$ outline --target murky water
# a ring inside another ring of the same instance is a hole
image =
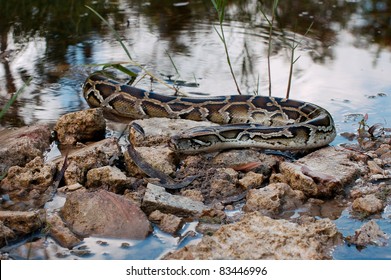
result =
[[[135,0],[91,1],[32,0],[28,1],[16,1],[0,0],[1,19],[0,26],[0,107],[16,92],[30,76],[33,80],[0,122],[3,127],[21,126],[37,123],[53,123],[63,114],[87,108],[80,89],[88,73],[101,68],[97,64],[130,61],[111,30],[84,6],[91,6],[112,24],[128,49],[133,59],[163,79],[184,81],[180,89],[188,93],[218,95],[237,94],[225,56],[224,48],[214,28],[218,24],[216,14],[209,0],[188,1],[139,1]],[[362,115],[369,114],[369,124],[378,123],[391,124],[391,23],[391,1],[326,0],[322,1],[280,1],[275,30],[272,37],[273,46],[271,59],[272,91],[273,96],[285,96],[288,82],[291,53],[289,46],[297,46],[293,58],[299,58],[294,65],[290,97],[316,103],[328,109],[335,119],[339,133],[355,131]],[[255,0],[231,1],[227,8],[224,28],[233,67],[242,93],[268,95],[268,84],[267,58],[269,35],[268,24],[260,12],[261,4]],[[343,246],[335,250],[335,258],[389,258],[389,248],[368,248],[361,251]],[[336,221],[340,229],[347,232],[358,228],[360,223],[349,218],[349,214],[344,212]],[[146,78],[139,81],[138,86],[171,94],[168,88]],[[171,248],[175,242],[166,240],[160,244],[158,238],[145,242],[144,246]],[[384,231],[391,235],[389,216],[378,221]],[[114,250],[110,258],[133,258],[141,255],[122,254]],[[347,141],[339,135],[333,144]],[[264,1],[266,12],[272,1]],[[146,253],[146,258],[155,258],[159,256]],[[110,241],[115,247],[118,241]]]

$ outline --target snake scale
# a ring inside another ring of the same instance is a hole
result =
[[[209,152],[232,148],[247,148],[251,147],[276,150],[304,150],[315,149],[327,145],[335,139],[336,131],[332,117],[328,111],[323,108],[311,103],[283,98],[247,95],[212,96],[205,98],[168,96],[133,87],[108,78],[100,74],[93,74],[86,79],[83,88],[84,96],[90,107],[102,107],[111,114],[122,119],[130,120],[143,118],[160,117],[177,119],[181,118],[198,121],[210,121],[221,125],[208,127],[197,127],[183,131],[171,138],[170,146],[178,153],[189,154],[204,152]]]

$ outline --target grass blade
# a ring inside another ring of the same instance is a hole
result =
[[[9,100],[4,106],[0,112],[0,119],[2,118],[12,105],[18,97],[30,83],[32,79],[31,76],[23,85]]]

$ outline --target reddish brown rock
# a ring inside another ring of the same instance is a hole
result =
[[[79,235],[84,236],[111,237],[116,238],[143,239],[152,231],[151,226],[146,216],[137,205],[133,203],[129,200],[108,191],[100,190],[95,192],[77,191],[73,192],[68,195],[64,206],[61,212],[63,219],[73,232]]]
[[[23,167],[27,163],[37,157],[43,157],[43,152],[49,148],[50,144],[50,128],[45,125],[35,125],[37,126],[24,127],[17,129],[4,129],[0,131],[0,176],[11,166],[19,166]]]

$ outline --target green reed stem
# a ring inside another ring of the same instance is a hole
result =
[[[268,23],[269,27],[268,49],[267,61],[268,63],[268,70],[269,96],[273,95],[272,94],[272,85],[271,66],[271,60],[272,46],[273,30],[276,13],[276,11],[278,4],[279,0],[274,0],[272,6],[272,13],[270,21],[269,19],[265,12],[261,8],[261,12],[265,18]]]
[[[214,27],[214,28],[219,37],[222,42],[223,43],[226,56],[226,58],[230,71],[231,75],[233,78],[238,93],[241,95],[241,92],[234,72],[233,69],[228,49],[228,45],[225,36],[223,25],[225,14],[225,9],[227,1],[228,0],[211,0],[212,3],[218,15],[220,31],[219,32],[215,26]]]
[[[286,94],[286,98],[289,98],[291,89],[291,86],[293,75],[294,64],[297,62],[300,57],[299,55],[296,59],[295,56],[295,52],[297,48],[301,45],[302,41],[301,39],[299,42],[295,43],[296,42],[295,37],[296,39],[295,32],[292,43],[292,44],[287,43],[291,50],[290,61],[290,65],[288,81],[287,89]],[[314,22],[312,22],[306,31],[304,35],[304,37],[306,37],[312,27],[313,23]]]
[[[32,79],[31,76],[23,85],[20,89],[18,89],[16,93],[12,95],[12,96],[4,106],[0,112],[0,119],[2,118],[19,96],[30,83]]]

